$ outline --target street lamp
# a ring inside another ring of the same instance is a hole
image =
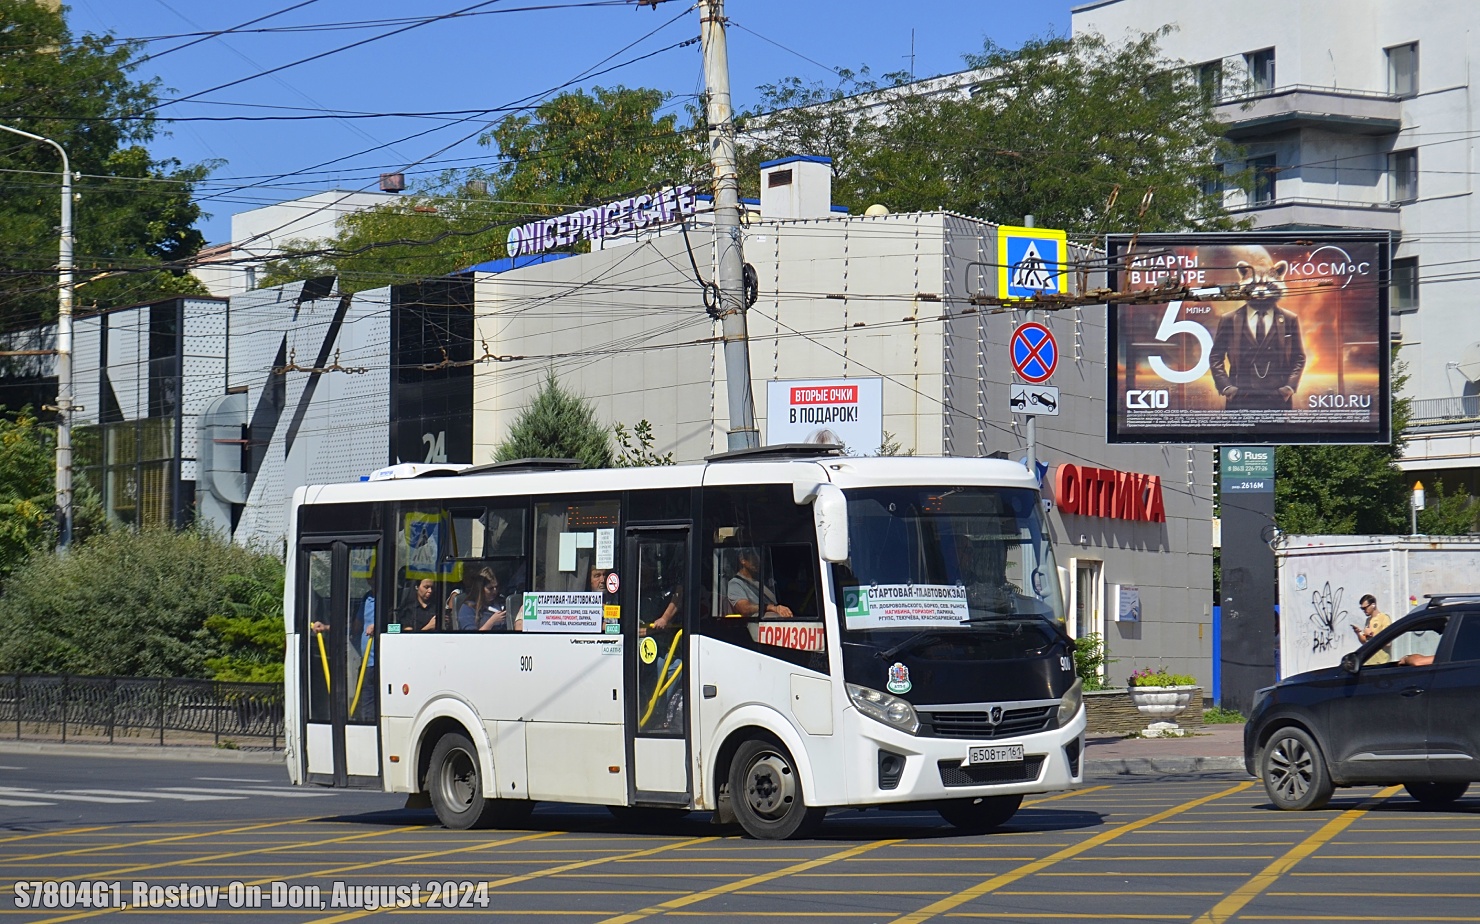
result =
[[[72,177],[69,160],[64,149],[53,140],[9,126],[0,125],[0,130],[50,145],[61,156],[62,168],[57,335],[56,349],[58,381],[57,409],[58,413],[58,429],[56,451],[56,501],[60,515],[58,547],[63,550],[71,543],[73,516],[71,417],[73,408],[72,375],[73,240],[72,221]]]

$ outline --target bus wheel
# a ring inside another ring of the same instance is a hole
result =
[[[491,827],[499,818],[502,800],[484,799],[481,776],[476,748],[464,734],[448,732],[439,739],[431,754],[427,785],[432,804],[438,818],[446,828],[460,830]]]
[[[790,755],[784,747],[765,740],[751,739],[742,743],[736,751],[730,768],[729,789],[736,818],[747,834],[758,839],[784,839],[807,836],[819,826],[826,812],[825,808],[808,807]]]
[[[946,801],[938,804],[937,810],[944,820],[953,826],[964,831],[977,832],[993,829],[1008,821],[1020,807],[1023,798],[1021,794],[1008,795]]]

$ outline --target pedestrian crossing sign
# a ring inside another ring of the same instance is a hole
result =
[[[1062,295],[1067,293],[1067,245],[1065,231],[1024,227],[998,226],[998,295],[1005,299],[1022,299],[1045,295]]]

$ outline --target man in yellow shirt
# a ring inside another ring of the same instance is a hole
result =
[[[1359,601],[1359,605],[1366,617],[1365,627],[1356,630],[1359,642],[1365,643],[1390,625],[1391,621],[1390,617],[1378,609],[1375,597],[1370,594],[1364,594]],[[1367,664],[1379,664],[1388,663],[1391,659],[1390,653],[1384,649],[1374,652],[1367,660]]]

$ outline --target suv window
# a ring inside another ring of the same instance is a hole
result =
[[[1448,616],[1427,619],[1410,627],[1403,632],[1390,638],[1387,644],[1368,653],[1364,666],[1373,667],[1389,664],[1396,664],[1400,659],[1409,654],[1433,656],[1438,648],[1443,636]]]
[[[1475,661],[1480,659],[1480,613],[1473,613],[1464,617],[1459,626],[1451,652],[1450,661],[1455,662]]]

